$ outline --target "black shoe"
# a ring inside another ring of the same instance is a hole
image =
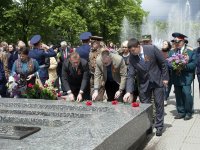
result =
[[[157,129],[156,134],[156,136],[162,136],[162,130],[161,129]]]
[[[185,117],[185,115],[178,114],[178,115],[173,118],[175,119],[181,119]]]
[[[190,115],[186,115],[184,118],[184,120],[189,120],[193,117]]]

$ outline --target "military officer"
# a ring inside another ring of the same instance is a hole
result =
[[[76,51],[80,56],[82,58],[88,61],[89,59],[89,55],[91,47],[89,44],[90,43],[90,39],[92,35],[90,32],[83,32],[82,34],[81,32],[80,39],[81,40],[83,44],[79,47],[76,49]]]
[[[46,80],[47,80],[49,76],[48,72],[48,68],[46,64],[47,61],[49,57],[55,57],[56,55],[56,54],[53,49],[54,48],[48,48],[50,47],[45,44],[41,43],[41,36],[39,35],[35,35],[31,38],[30,43],[31,44],[33,45],[33,49],[31,49],[29,53],[29,57],[32,58],[36,59],[39,65],[39,76],[42,83],[44,85]]]
[[[178,72],[169,64],[169,67],[172,68],[172,75],[173,77],[172,80],[173,85],[174,83],[176,102],[176,106],[178,114],[175,117],[175,119],[179,119],[184,118],[184,120],[188,120],[192,118],[193,108],[193,98],[191,94],[191,85],[194,78],[194,74],[196,65],[196,54],[191,50],[186,47],[185,40],[186,36],[180,33],[173,33],[172,35],[174,38],[174,42],[178,44],[177,48],[174,49],[169,52],[169,57],[170,57],[175,54],[180,53],[186,55],[186,57],[188,60],[188,62],[180,73],[176,73]]]
[[[151,35],[142,35],[141,44],[144,45],[152,45],[152,42]]]

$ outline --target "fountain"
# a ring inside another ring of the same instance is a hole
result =
[[[126,16],[123,17],[121,32],[120,37],[120,39],[121,43],[126,40],[128,40],[128,39],[133,37],[133,31],[129,22]]]
[[[188,36],[189,45],[195,48],[197,44],[196,40],[199,38],[200,34],[200,22],[199,24],[200,18],[200,12],[195,15],[197,17],[192,17],[191,14],[191,9],[192,11],[191,5],[189,0],[185,0],[185,5],[182,0],[179,0],[178,3],[173,4],[169,12],[167,21],[162,21],[158,20],[154,21],[151,21],[147,19],[144,20],[142,28],[142,34],[151,34],[152,38],[153,44],[160,48],[163,40],[167,40],[170,41],[173,37],[172,38],[172,33],[177,32],[179,32]]]

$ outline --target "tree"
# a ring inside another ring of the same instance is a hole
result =
[[[105,41],[119,42],[120,33],[121,27],[121,23],[124,16],[126,16],[129,20],[131,25],[135,27],[139,35],[140,31],[140,27],[142,23],[142,17],[147,14],[142,10],[141,5],[141,0],[16,0],[1,0],[5,4],[0,6],[0,19],[4,21],[0,21],[0,39],[3,40],[3,39],[9,42],[13,42],[20,39],[27,42],[33,34],[42,34],[42,40],[46,42],[58,43],[62,40],[66,40],[76,46],[79,42],[79,36],[81,32],[88,31],[92,32],[93,35],[103,36]]]

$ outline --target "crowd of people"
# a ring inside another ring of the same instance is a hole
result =
[[[41,42],[42,37],[39,35],[34,35],[30,40],[27,47],[23,41],[19,41],[17,45],[1,42],[0,47],[0,95],[3,97],[19,97],[25,91],[28,84],[35,84],[36,77],[40,79],[44,86],[47,80],[53,81],[58,93],[62,90],[62,98],[73,101],[77,100],[79,102],[85,100],[102,101],[106,96],[107,101],[117,100],[121,102],[130,103],[137,100],[138,96],[141,103],[151,103],[152,99],[155,106],[156,114],[155,121],[156,135],[161,137],[164,124],[164,107],[167,103],[172,85],[174,85],[174,90],[176,98],[177,114],[174,119],[181,119],[188,120],[192,118],[193,110],[193,99],[191,85],[194,79],[196,67],[198,80],[200,80],[200,68],[199,64],[200,47],[194,50],[188,46],[187,36],[180,33],[172,33],[173,40],[169,41],[164,41],[161,51],[152,43],[150,35],[144,35],[141,40],[134,38],[122,42],[121,47],[117,48],[111,41],[108,46],[103,42],[101,37],[94,36],[89,32],[85,32],[80,35],[81,46],[75,48],[69,47],[66,41],[62,41],[59,46],[47,45]],[[187,61],[182,69],[177,73],[173,63],[169,63],[169,58],[178,54],[184,54]],[[18,87],[14,92],[9,90],[6,84],[12,81],[17,77],[19,78]],[[197,42],[200,44],[200,38]]]

